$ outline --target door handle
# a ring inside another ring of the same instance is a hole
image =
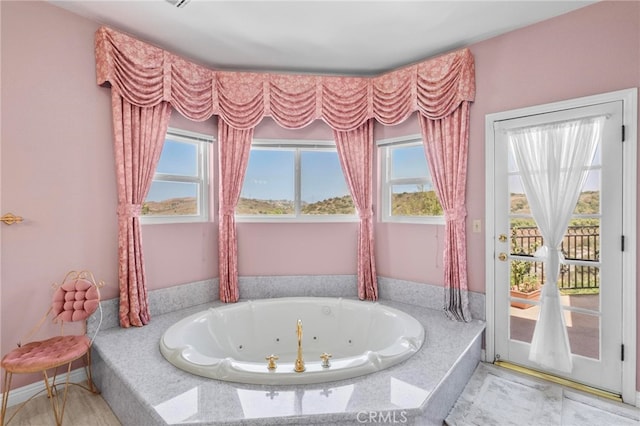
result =
[[[507,236],[504,234],[500,234],[498,238],[499,242],[503,242],[503,243],[507,241]]]
[[[23,217],[17,216],[11,213],[7,213],[0,218],[1,221],[8,225],[11,225],[16,223],[20,223],[23,221]]]
[[[498,259],[501,261],[506,261],[507,259],[507,254],[505,253],[501,253],[498,255]]]

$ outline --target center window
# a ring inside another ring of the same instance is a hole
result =
[[[356,220],[355,208],[344,177],[334,142],[330,141],[297,141],[293,142],[253,141],[240,199],[236,209],[236,217],[241,220],[285,220],[318,221]]]

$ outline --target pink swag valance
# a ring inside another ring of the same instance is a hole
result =
[[[133,105],[148,107],[167,101],[184,116],[195,121],[203,121],[214,115],[220,116],[227,124],[237,129],[252,129],[266,116],[272,117],[282,127],[291,129],[303,127],[320,118],[335,130],[345,131],[357,128],[373,117],[384,125],[398,124],[416,111],[431,119],[440,119],[450,114],[464,101],[473,101],[475,94],[474,61],[470,50],[464,49],[375,77],[346,77],[219,71],[208,69],[185,60],[164,50],[102,26],[96,34],[97,83],[101,85],[108,83]]]
[[[432,174],[438,196],[445,209],[449,242],[445,247],[445,259],[451,263],[445,274],[445,311],[456,319],[470,320],[466,294],[465,193],[469,104],[475,97],[475,74],[473,57],[467,48],[375,77],[344,77],[221,71],[207,69],[168,52],[103,26],[96,33],[96,68],[98,85],[111,85],[114,102],[114,137],[119,197],[119,215],[120,295],[120,320],[123,327],[146,324],[149,319],[143,258],[138,216],[152,180],[157,158],[142,163],[136,154],[147,149],[161,149],[171,107],[192,121],[204,121],[215,115],[219,117],[219,156],[230,167],[220,167],[219,241],[220,299],[225,302],[238,301],[237,254],[232,211],[239,196],[253,129],[266,115],[286,129],[302,128],[319,118],[334,130],[339,147],[341,163],[361,219],[358,249],[358,288],[361,299],[377,300],[372,213],[371,181],[373,136],[373,118],[385,125],[399,124],[417,110],[422,117],[420,121],[426,144],[434,146],[426,151],[436,173]],[[241,158],[236,145],[245,147]],[[126,110],[134,114],[121,114]]]

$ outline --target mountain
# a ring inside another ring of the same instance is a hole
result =
[[[318,202],[302,205],[302,213],[305,214],[317,215],[334,214],[339,214],[350,215],[355,214],[355,207],[353,203],[351,195],[346,195],[346,196],[327,199]]]
[[[156,216],[165,215],[173,216],[174,215],[193,215],[198,214],[197,210],[196,197],[184,197],[182,198],[174,198],[161,201],[150,201],[143,203],[142,210],[142,215]]]
[[[236,208],[236,214],[243,215],[289,215],[294,214],[295,210],[293,201],[289,200],[266,200],[243,198],[240,199]]]
[[[265,200],[244,198],[240,198],[236,211],[238,215],[291,215],[295,213],[295,209],[293,201],[289,200]],[[355,208],[352,201],[351,196],[347,195],[348,196],[330,198],[314,203],[303,203],[301,207],[302,214],[318,215],[333,214],[355,214]]]
[[[443,213],[434,191],[422,191],[424,192],[399,193],[393,194],[392,207],[392,215],[397,216],[443,215]],[[289,200],[267,200],[240,198],[236,211],[239,215],[291,215],[295,212],[293,201]],[[176,215],[197,214],[196,198],[191,197],[169,199],[159,202],[152,201],[143,203],[143,215]],[[355,214],[355,208],[350,195],[335,197],[312,203],[302,203],[302,213],[312,215],[341,214]],[[598,214],[600,210],[600,191],[586,191],[581,193],[575,212],[579,214]],[[530,214],[530,210],[524,194],[511,193],[511,214]]]
[[[600,191],[585,191],[580,194],[574,213],[579,214],[600,214]],[[511,193],[511,214],[530,214],[530,208],[524,194],[520,193]]]
[[[443,211],[441,206],[434,191],[421,191],[423,192],[399,193],[393,194],[392,203],[392,216],[443,216]]]

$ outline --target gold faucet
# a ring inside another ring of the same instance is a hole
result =
[[[297,321],[297,340],[298,344],[297,353],[297,357],[295,363],[294,371],[299,373],[305,371],[305,367],[302,352],[302,338],[303,334],[302,327],[302,322],[299,318]]]

